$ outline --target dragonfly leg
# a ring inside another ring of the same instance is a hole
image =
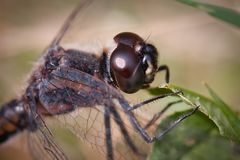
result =
[[[164,130],[156,135],[156,139],[159,140],[160,140],[170,131],[175,127],[181,122],[185,119],[189,117],[195,113],[199,108],[201,106],[196,106],[192,111],[185,114],[181,116],[173,122]]]
[[[178,92],[168,93],[162,94],[146,100],[139,103],[129,108],[128,110],[131,111],[141,107],[147,104],[157,100],[160,99],[170,96],[174,96],[179,94],[183,94],[183,92],[181,91],[176,91]]]
[[[162,132],[152,137],[147,133],[145,129],[141,126],[134,114],[130,109],[131,107],[126,101],[122,100],[120,100],[121,107],[125,110],[132,125],[135,129],[141,136],[146,142],[151,143],[157,140],[159,140],[163,138],[165,134],[166,134],[171,130],[177,125],[181,122],[188,117],[192,115],[197,111],[200,106],[196,106],[192,111],[187,114],[184,115],[180,117],[171,124],[170,123],[169,127]]]
[[[129,135],[122,119],[117,111],[114,107],[110,107],[110,110],[112,114],[114,117],[115,122],[116,122],[120,129],[122,134],[124,137],[125,141],[134,153],[139,155],[146,156],[144,155],[143,154],[139,152],[138,148],[137,148]]]
[[[144,128],[146,129],[153,125],[168,109],[176,104],[183,102],[182,101],[182,100],[176,100],[178,101],[171,102],[166,105],[162,110],[155,114],[154,115],[150,121],[146,124]]]
[[[157,72],[166,71],[165,78],[166,83],[169,83],[170,77],[170,73],[169,69],[167,65],[161,65],[161,67],[160,65],[157,71]]]
[[[111,131],[110,116],[110,112],[109,108],[105,107],[104,117],[105,131],[106,140],[107,154],[107,160],[113,160],[113,153],[112,146]]]

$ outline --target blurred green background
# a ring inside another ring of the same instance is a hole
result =
[[[118,2],[105,0],[106,1],[95,1],[88,9],[83,11],[63,40],[63,45],[71,43],[79,43],[89,49],[89,44],[93,46],[107,46],[109,39],[119,32],[124,31],[134,31],[155,45],[158,49],[160,53],[160,64],[166,64],[170,67],[171,75],[171,83],[187,88],[207,96],[207,92],[202,83],[203,81],[208,83],[220,96],[224,100],[236,111],[240,112],[240,101],[239,97],[240,93],[240,29],[213,18],[203,12],[179,3],[175,1],[157,0],[145,1]],[[0,104],[1,104],[21,94],[26,85],[26,81],[37,60],[41,56],[41,52],[46,48],[56,34],[66,18],[79,1],[75,0],[64,1],[62,0],[43,1],[33,0],[0,0],[0,98]],[[0,148],[0,155],[6,156],[5,159],[13,158],[7,154],[13,152],[24,156],[25,154],[15,147],[16,143],[22,143],[23,139],[19,140],[18,139]],[[201,0],[201,2],[205,2],[230,8],[240,11],[240,0]],[[160,74],[154,84],[161,84],[164,77]]]

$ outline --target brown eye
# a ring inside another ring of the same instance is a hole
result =
[[[144,41],[141,37],[136,34],[129,32],[123,32],[121,33],[120,33],[114,37],[115,42],[119,44],[120,43],[127,45],[133,48],[136,45],[140,43],[143,43]]]
[[[137,91],[144,86],[148,85],[154,80],[155,74],[157,70],[157,59],[158,55],[157,50],[154,46],[150,44],[146,44],[143,39],[136,34],[129,32],[122,32],[115,36],[114,40],[117,44],[116,49],[112,53],[110,59],[110,71],[112,79],[118,88],[127,93],[133,93]]]
[[[117,72],[117,73],[125,78],[129,78],[133,73],[136,67],[140,61],[139,57],[135,54],[133,49],[132,48],[127,46],[123,44],[119,44],[118,46],[113,52],[111,56],[110,63],[111,63],[111,67],[112,71]]]
[[[134,49],[124,44],[119,43],[116,49],[113,52],[110,59],[110,65],[113,76],[119,88],[123,91],[127,93],[131,93],[135,92],[141,88],[141,87],[144,82],[144,74],[145,74],[141,64],[143,64],[142,63],[139,57],[135,52]]]

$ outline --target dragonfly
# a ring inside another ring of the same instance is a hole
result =
[[[119,159],[133,159],[133,157],[138,157],[135,159],[146,159],[146,154],[138,146],[130,134],[129,128],[138,135],[138,139],[140,139],[146,143],[152,143],[161,139],[171,130],[185,119],[195,113],[199,106],[197,106],[189,113],[180,117],[162,132],[152,136],[147,132],[147,128],[154,125],[163,112],[175,103],[172,103],[161,111],[157,113],[143,126],[133,111],[152,102],[168,96],[174,96],[182,93],[180,91],[172,93],[163,94],[143,101],[135,105],[131,105],[121,92],[130,94],[134,93],[142,89],[149,88],[157,73],[164,71],[166,84],[170,78],[169,69],[167,65],[162,65],[158,66],[158,53],[157,48],[153,45],[148,43],[142,38],[138,34],[125,31],[117,34],[112,38],[115,44],[112,51],[105,50],[98,56],[81,50],[71,49],[66,49],[59,45],[62,39],[81,10],[91,4],[91,1],[84,1],[74,10],[66,20],[62,27],[47,49],[45,49],[37,67],[32,73],[25,91],[22,96],[2,105],[0,112],[0,142],[3,143],[15,135],[26,130],[29,134],[29,144],[33,157],[37,159],[59,159],[63,160],[68,159],[68,157],[54,139],[53,134],[44,120],[49,117],[55,117],[60,121],[79,137],[102,152],[108,160]],[[124,152],[114,146],[115,138],[113,134],[116,129],[118,129],[123,138],[127,147]],[[115,122],[115,128],[112,127],[111,121]],[[97,117],[100,113],[102,116],[102,120]],[[66,120],[66,117],[71,117],[71,120]],[[97,129],[96,125],[100,125],[100,129]],[[88,113],[84,115],[85,109]],[[77,115],[80,119],[76,120]],[[73,120],[74,124],[69,123]]]

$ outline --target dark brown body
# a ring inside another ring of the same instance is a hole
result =
[[[34,71],[32,75],[25,93],[19,100],[14,100],[2,106],[0,112],[0,142],[3,142],[13,135],[25,129],[32,131],[35,131],[38,127],[35,117],[38,116],[53,116],[58,114],[62,114],[73,111],[77,107],[91,107],[100,104],[109,106],[109,98],[117,98],[121,96],[114,87],[105,84],[108,83],[103,81],[108,78],[105,78],[103,73],[104,65],[99,62],[105,57],[97,57],[89,53],[73,50],[69,50],[65,51],[62,47],[57,47],[54,49],[50,49],[44,58],[43,61],[38,68]]]
[[[146,154],[140,151],[129,134],[125,123],[118,112],[117,107],[113,100],[118,100],[119,108],[127,117],[130,123],[133,128],[145,142],[150,143],[160,139],[168,132],[184,119],[194,113],[197,108],[191,113],[180,118],[162,133],[159,133],[155,136],[150,136],[147,132],[145,128],[141,125],[132,111],[151,102],[161,98],[179,93],[179,92],[160,95],[139,103],[133,106],[131,106],[122,95],[120,90],[126,93],[136,93],[139,89],[149,87],[157,72],[166,71],[165,79],[168,84],[169,80],[169,68],[165,65],[157,66],[157,61],[158,53],[156,47],[145,42],[141,37],[134,33],[128,32],[123,32],[118,34],[113,38],[117,46],[109,57],[104,53],[99,57],[81,51],[71,50],[65,50],[58,45],[81,10],[90,4],[92,0],[86,0],[79,4],[66,20],[64,24],[49,46],[49,49],[45,53],[40,64],[32,74],[27,87],[24,93],[19,99],[13,100],[3,105],[0,109],[0,143],[5,141],[17,133],[27,129],[30,133],[34,132],[34,134],[29,134],[29,145],[35,159],[51,159],[64,160],[68,159],[59,146],[55,143],[54,138],[44,121],[44,116],[54,116],[67,113],[73,111],[77,108],[90,107],[94,107],[101,104],[105,131],[99,131],[105,133],[103,137],[98,135],[99,132],[92,136],[95,141],[90,145],[96,145],[99,150],[106,155],[107,160],[112,160],[117,157],[115,153],[119,153],[120,158],[129,159],[129,152],[133,153],[138,159],[146,158]],[[123,146],[123,152],[117,151],[112,142],[111,120],[114,120],[119,129],[123,137],[127,147]],[[157,118],[153,117],[152,121],[148,124],[152,125]],[[100,138],[104,140],[104,144],[98,144]],[[104,50],[108,53],[110,51]],[[84,137],[86,138],[85,132]]]
[[[119,102],[120,108],[126,115],[135,131],[141,136],[143,140],[149,143],[159,140],[179,123],[196,112],[198,106],[191,112],[179,118],[163,132],[151,137],[142,126],[137,119],[132,111],[155,100],[168,96],[180,94],[181,92],[163,94],[139,103],[132,107],[121,94],[120,89],[129,93],[138,90],[142,87],[149,87],[148,83],[152,82],[156,73],[162,71],[166,71],[166,82],[169,82],[169,71],[166,65],[159,66],[157,70],[154,66],[156,56],[150,54],[157,54],[156,48],[149,44],[143,46],[141,52],[133,52],[133,48],[128,51],[122,51],[121,44],[115,50],[115,56],[112,60],[116,65],[111,66],[116,70],[111,70],[109,57],[104,52],[99,58],[92,54],[75,50],[65,50],[58,46],[49,49],[40,62],[36,70],[32,73],[26,89],[23,95],[18,99],[13,100],[3,105],[0,109],[0,143],[5,141],[15,134],[24,130],[36,133],[38,141],[36,146],[30,141],[30,146],[34,152],[38,152],[40,146],[42,148],[39,155],[45,159],[45,155],[51,157],[50,159],[59,159],[66,160],[67,158],[61,148],[57,146],[53,139],[52,133],[47,127],[44,120],[44,116],[54,116],[71,112],[78,108],[89,107],[94,107],[98,105],[102,106],[104,119],[105,137],[101,137],[105,142],[107,160],[114,160],[111,130],[110,115],[119,128],[125,142],[131,151],[136,157],[146,158],[146,154],[139,151],[129,134],[123,120],[117,110],[116,105],[113,100],[115,99]],[[116,60],[120,59],[128,64],[136,61],[132,67],[121,70],[121,64]],[[136,54],[139,56],[132,56],[132,61],[129,62],[129,56],[125,56],[126,53],[130,54]],[[160,116],[155,116],[148,124],[152,125]],[[122,35],[129,36],[133,35],[127,32]],[[133,83],[140,79],[140,83]],[[122,80],[121,88],[118,86]],[[120,153],[123,157],[128,155]],[[102,147],[102,144],[97,147]],[[131,87],[127,87],[131,84]]]
[[[28,125],[28,118],[27,114],[23,108],[23,102],[18,100],[13,100],[1,106],[0,115],[0,143],[5,141],[9,138],[16,133],[21,131],[25,129]]]

